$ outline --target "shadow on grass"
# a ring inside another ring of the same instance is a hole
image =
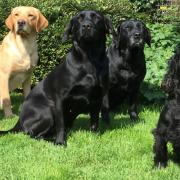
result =
[[[110,131],[116,129],[121,129],[130,128],[141,122],[145,122],[145,119],[143,118],[139,119],[136,121],[132,121],[129,117],[129,115],[127,111],[128,107],[129,106],[125,103],[117,108],[116,110],[111,112],[110,115],[110,120],[111,118],[110,125],[106,125],[100,118],[99,127],[97,133],[101,135],[105,133],[106,131]],[[89,131],[90,125],[90,117],[87,115],[80,115],[74,122],[73,129],[72,127],[71,132],[79,131],[80,130],[85,131]],[[13,113],[18,116],[19,116],[19,113],[21,105],[23,101],[23,97],[21,93],[13,93],[11,96],[13,108]],[[162,104],[157,103],[155,104],[145,102],[140,105],[139,104],[138,110],[139,112],[143,111],[143,108],[152,109],[155,107],[161,107]],[[0,114],[0,119],[1,121],[4,117],[3,112],[1,109]]]
[[[110,125],[107,125],[103,122],[102,121],[100,117],[99,128],[97,132],[98,134],[102,134],[106,132],[106,131],[110,131],[116,129],[121,129],[130,128],[141,122],[145,122],[145,120],[144,118],[140,118],[134,121],[131,120],[127,111],[128,107],[126,104],[122,106],[121,106],[114,111],[113,110],[110,114]],[[82,130],[89,131],[90,127],[90,117],[87,115],[81,115],[75,120],[74,125],[71,131],[73,132],[75,131]],[[143,111],[144,106],[147,108],[152,109],[153,109],[153,107],[148,105],[142,105],[139,108],[139,112]],[[155,107],[160,107],[159,103],[158,105],[155,105]]]

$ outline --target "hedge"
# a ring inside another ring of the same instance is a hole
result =
[[[39,63],[37,67],[34,72],[33,81],[33,85],[43,78],[50,71],[58,64],[63,60],[63,58],[71,46],[71,44],[62,44],[61,39],[62,35],[67,24],[70,18],[75,14],[80,11],[85,9],[89,9],[100,10],[112,20],[114,26],[115,28],[120,20],[125,19],[139,19],[146,23],[152,23],[151,18],[149,14],[141,13],[137,13],[137,9],[136,5],[128,0],[91,0],[93,1],[85,0],[73,0],[75,1],[67,0],[20,0],[16,1],[12,0],[4,0],[0,2],[0,42],[8,31],[9,30],[5,27],[4,22],[13,7],[20,6],[20,5],[33,6],[39,9],[46,16],[49,21],[49,27],[41,32],[38,37],[39,56],[40,58]],[[142,87],[141,91],[144,97],[149,100],[152,100],[157,97],[152,97],[151,91],[149,91],[149,87],[150,88],[156,91],[154,92],[159,92],[159,85],[166,66],[166,61],[171,55],[174,47],[177,42],[177,38],[172,39],[170,35],[176,34],[176,30],[173,29],[173,26],[169,31],[169,26],[161,25],[153,25],[149,24],[149,28],[152,29],[152,35],[153,39],[152,44],[152,48],[146,48],[145,53],[146,51],[148,71],[146,78],[146,83]],[[161,71],[157,70],[160,74],[156,75],[153,69],[154,67],[158,68],[162,68]],[[162,38],[158,39],[160,33],[162,29],[166,39]],[[164,65],[157,65],[157,62],[160,62]],[[167,39],[167,44],[165,45],[160,42],[164,43]],[[111,38],[107,40],[111,43]],[[160,50],[157,52],[156,50]],[[149,83],[152,85],[151,87]]]
[[[147,70],[147,72],[144,83],[141,88],[141,91],[144,97],[149,101],[159,100],[164,99],[165,95],[160,88],[161,82],[163,77],[166,72],[167,66],[167,61],[170,59],[174,52],[174,51],[179,43],[180,46],[180,33],[178,29],[178,26],[171,24],[159,24],[155,23],[157,24],[152,24],[146,25],[150,28],[151,32],[152,39],[151,48],[150,48],[146,46],[145,51]]]
[[[4,36],[6,32],[7,34],[7,30],[4,25],[5,18],[7,17],[13,7],[20,6],[20,5],[33,6],[39,9],[46,16],[49,21],[49,27],[45,30],[40,33],[38,39],[39,54],[40,60],[39,65],[36,69],[34,73],[33,79],[33,83],[35,83],[42,79],[49,71],[62,61],[63,57],[66,53],[70,46],[69,44],[61,44],[61,38],[66,25],[71,17],[79,11],[86,9],[96,9],[101,11],[111,17],[111,18],[115,24],[122,18],[131,18],[135,13],[135,9],[133,12],[133,4],[126,0],[96,0],[92,1],[84,0],[86,1],[78,0],[74,1],[66,0],[20,0],[16,1],[12,0],[5,0],[0,2],[0,20],[1,24],[0,35],[0,41]]]

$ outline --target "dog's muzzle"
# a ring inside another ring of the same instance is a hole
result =
[[[93,36],[93,24],[89,21],[85,22],[82,24],[82,37],[85,38],[89,38]]]
[[[141,38],[141,34],[137,32],[137,33],[134,34],[134,39],[139,40]]]
[[[18,31],[23,31],[26,24],[26,21],[22,20],[18,20],[17,24],[18,28]]]
[[[142,47],[144,43],[143,44],[143,39],[141,34],[139,33],[135,33],[131,38],[131,46],[134,47]]]

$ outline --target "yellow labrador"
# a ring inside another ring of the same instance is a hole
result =
[[[48,26],[48,22],[46,18],[42,15],[40,11],[34,7],[20,6],[13,9],[11,13],[8,17],[5,22],[6,26],[11,30],[5,37],[2,42],[0,46],[0,107],[4,109],[5,118],[12,116],[11,104],[9,92],[15,89],[21,84],[23,88],[23,92],[25,97],[29,94],[31,87],[31,82],[32,72],[38,61],[38,53],[36,39],[37,33]]]

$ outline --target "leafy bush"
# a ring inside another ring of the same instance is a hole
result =
[[[91,0],[93,1],[85,0],[73,0],[75,1],[67,0],[46,0],[39,2],[39,0],[20,0],[16,1],[12,0],[5,0],[0,2],[0,20],[1,24],[0,35],[0,40],[2,40],[4,36],[7,32],[7,30],[4,25],[4,22],[10,12],[12,7],[20,6],[21,5],[32,6],[36,7],[42,11],[49,21],[49,27],[41,32],[38,37],[39,54],[40,60],[39,64],[34,72],[33,81],[33,85],[40,80],[59,63],[67,52],[71,45],[69,44],[62,44],[61,39],[63,32],[70,18],[79,11],[86,9],[90,9],[99,10],[110,17],[115,25],[122,19],[133,18],[131,17],[138,18],[144,18],[140,16],[142,15],[136,13],[134,9],[134,5],[128,0]]]
[[[151,20],[151,21],[171,23],[170,22],[180,21],[179,10],[180,12],[180,1],[176,1],[158,0],[149,0],[151,1],[145,0],[131,0],[129,1],[133,2],[136,8],[136,10],[139,14],[140,11],[141,13],[143,12],[147,15],[149,15],[149,17]]]
[[[0,40],[2,40],[5,35],[8,31],[4,24],[4,22],[13,7],[24,5],[37,7],[47,18],[49,21],[49,27],[41,32],[38,37],[39,54],[40,60],[37,68],[35,69],[33,79],[33,84],[34,84],[43,78],[50,71],[58,64],[63,60],[63,58],[72,44],[61,44],[61,38],[65,28],[70,18],[79,11],[86,9],[100,10],[112,20],[115,28],[119,20],[132,18],[135,19],[139,19],[145,22],[151,22],[150,16],[146,14],[142,13],[137,13],[137,4],[133,4],[128,0],[83,0],[73,0],[75,1],[67,0],[46,0],[39,2],[39,0],[20,0],[16,1],[12,0],[4,0],[0,2]],[[152,48],[146,48],[145,51],[147,62],[147,75],[144,83],[141,89],[143,95],[146,99],[151,100],[158,98],[163,97],[163,96],[159,88],[160,82],[166,68],[166,62],[171,55],[175,45],[177,42],[176,30],[170,25],[157,24],[153,25],[149,24],[152,34]],[[108,43],[111,43],[111,38],[108,38]]]
[[[146,14],[148,14],[150,19],[153,20],[157,15],[157,6],[159,3],[165,1],[163,0],[149,0],[151,1],[143,0],[131,0],[129,1],[133,2],[136,7],[136,10],[139,14],[140,11],[141,13],[144,12]]]
[[[180,37],[177,31],[176,32],[176,27],[172,25],[156,24],[152,24],[148,26],[151,30],[152,37],[152,41],[151,48],[145,48],[146,61],[147,65],[147,73],[145,78],[145,82],[142,87],[141,90],[142,93],[145,98],[150,101],[164,98],[164,95],[160,89],[160,87],[161,81],[166,71],[167,63],[167,62],[170,58],[172,55],[174,50],[178,43],[180,43]]]
[[[151,1],[143,0],[129,0],[132,2],[136,5],[138,11],[148,11],[148,12],[153,10],[153,8],[155,8],[158,3],[163,1],[165,0],[149,0]]]

